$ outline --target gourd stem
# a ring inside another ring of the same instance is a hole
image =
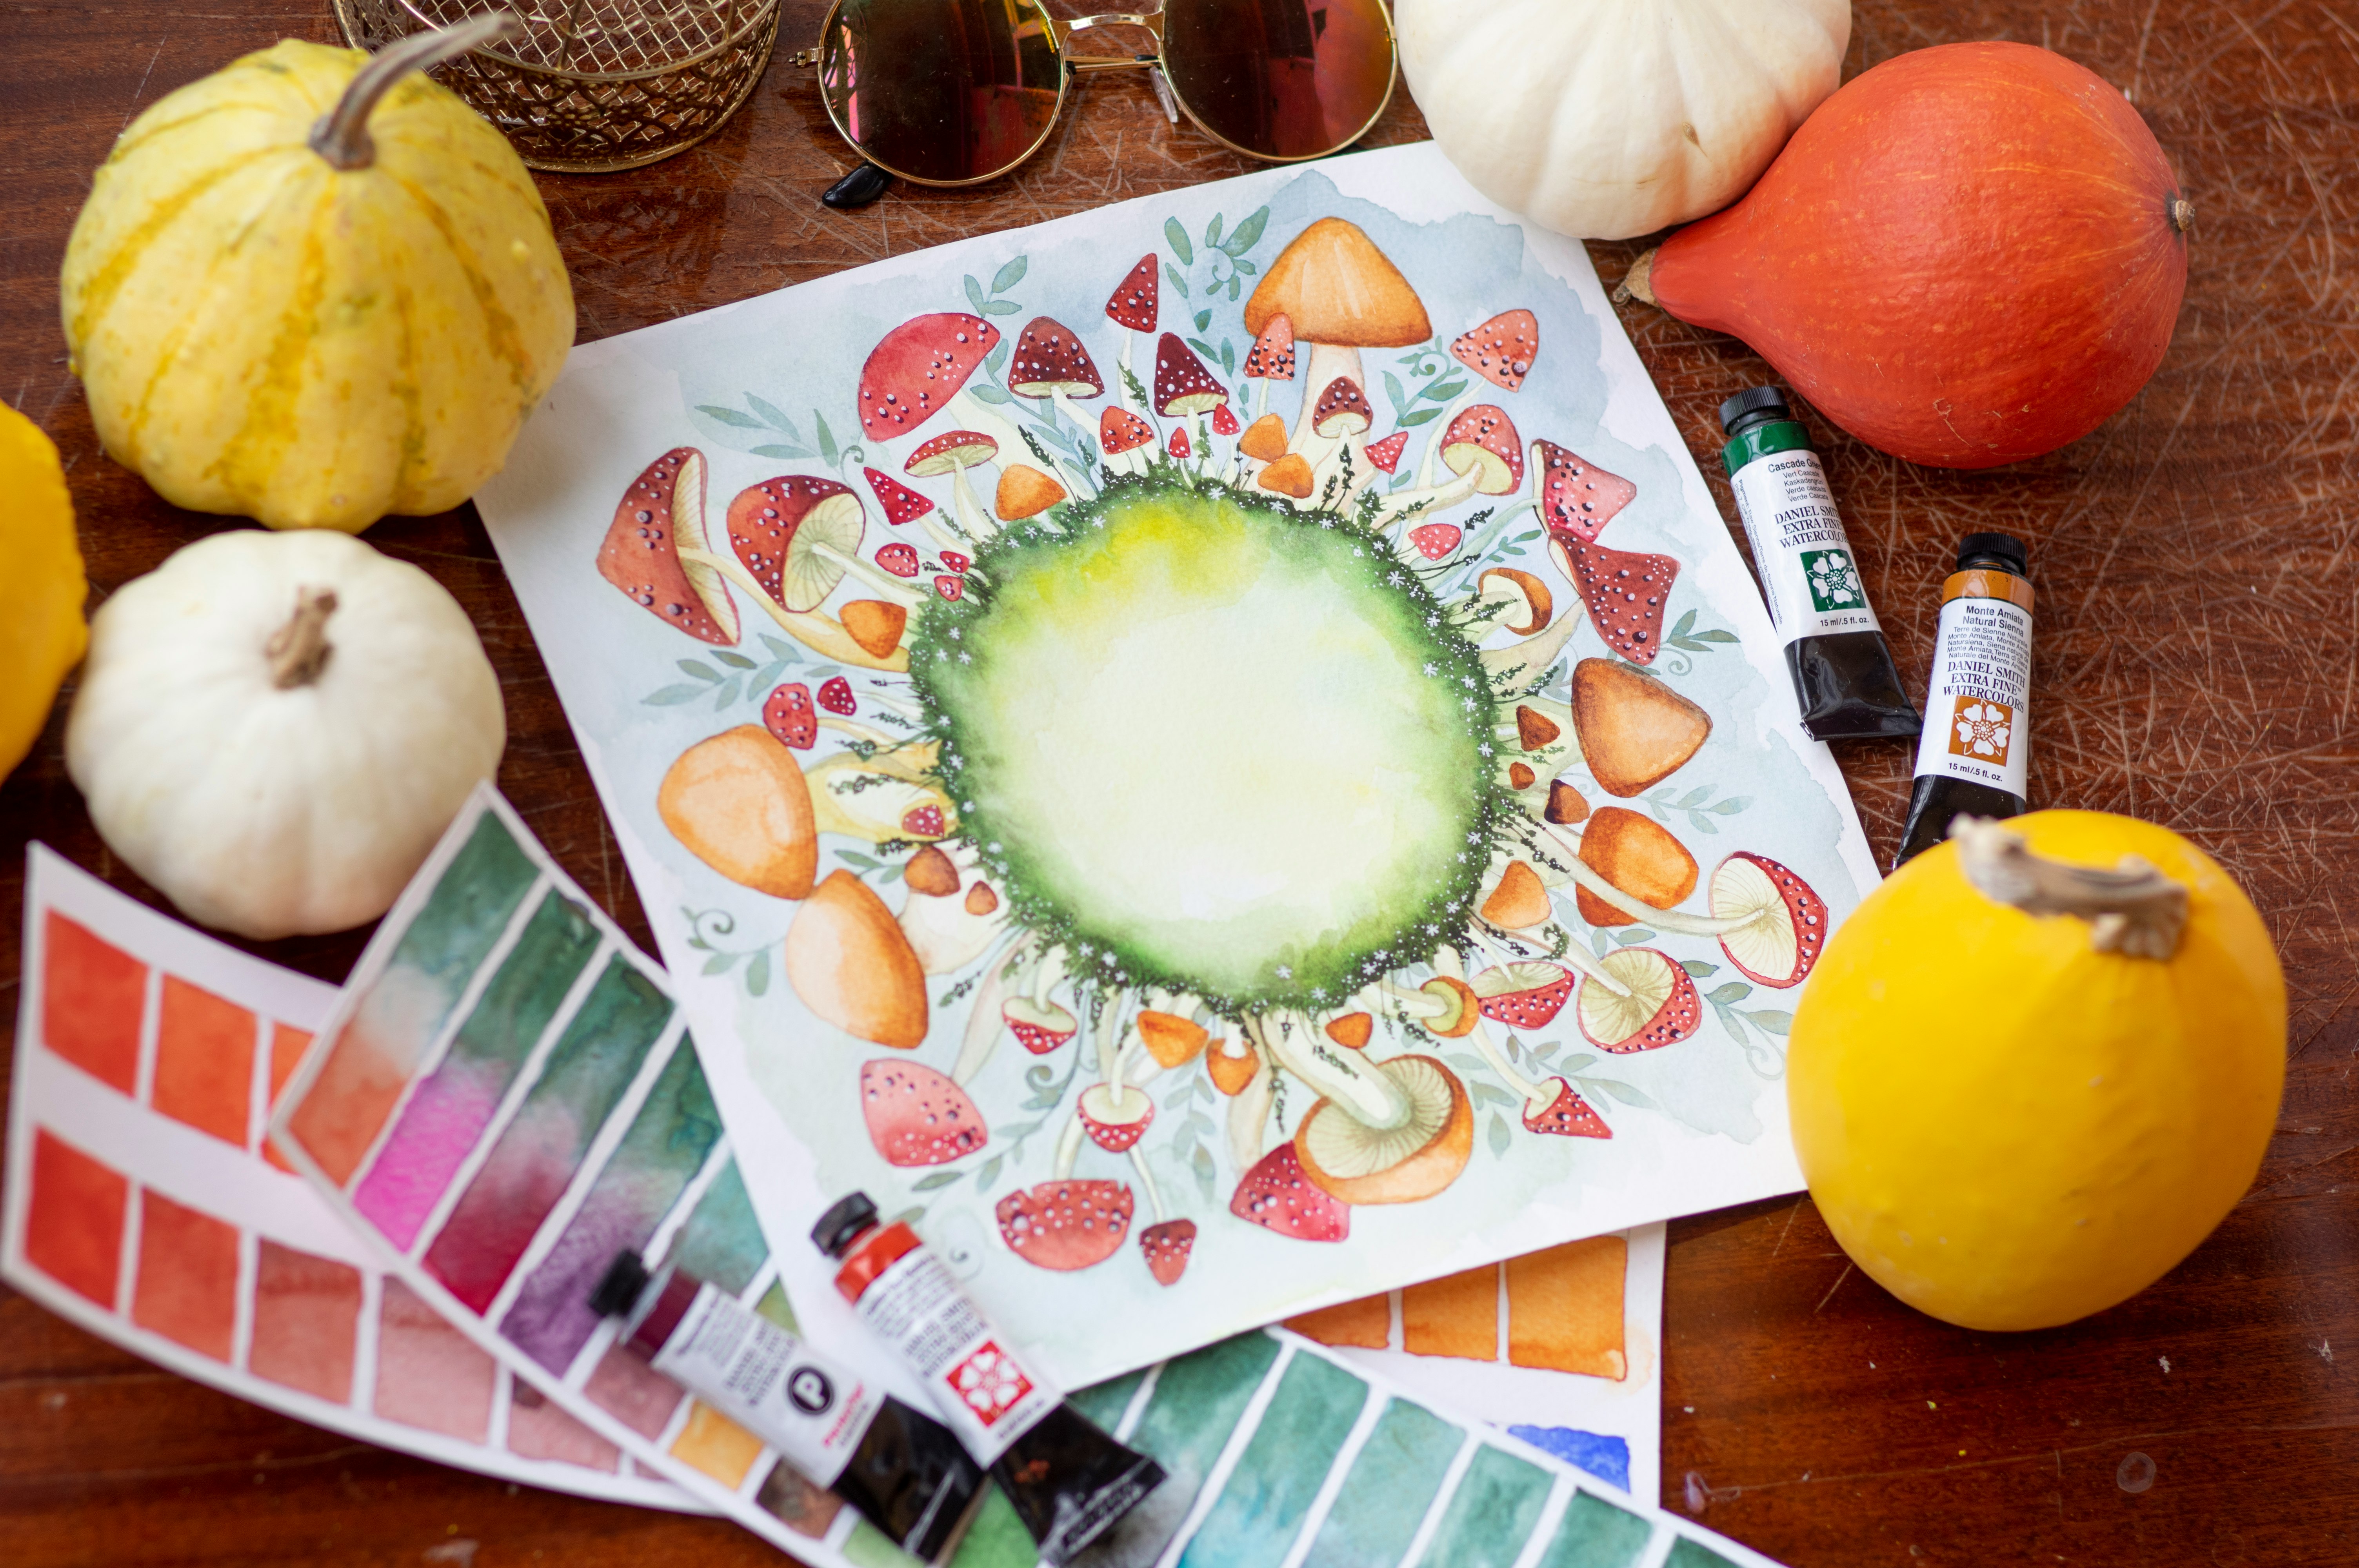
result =
[[[1650,284],[1651,271],[1658,251],[1651,249],[1640,255],[1613,293],[1613,299],[1617,304],[1634,297],[1647,305],[1655,305],[1657,301]]]
[[[451,27],[414,34],[377,53],[354,77],[333,109],[317,122],[309,139],[309,146],[339,170],[357,170],[372,166],[376,151],[367,130],[367,120],[385,93],[410,70],[426,69],[465,53],[487,42],[519,32],[522,26],[512,13],[504,10],[487,13]]]
[[[1960,866],[1971,885],[1987,897],[2035,915],[2065,914],[2091,922],[2093,950],[2167,961],[2176,951],[2188,913],[2188,888],[2138,856],[2125,854],[2113,870],[2069,864],[2033,854],[2023,837],[1989,819],[1962,815],[1951,825],[1951,837],[1957,842]]]
[[[2176,232],[2185,233],[2190,230],[2195,215],[2192,202],[2186,198],[2175,196],[2169,203],[2169,222]]]
[[[298,590],[297,607],[289,619],[265,643],[275,688],[285,690],[315,683],[321,676],[334,649],[323,633],[327,620],[338,606],[338,597],[332,589],[302,588]]]

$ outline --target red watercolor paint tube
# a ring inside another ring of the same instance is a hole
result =
[[[981,1469],[945,1425],[883,1391],[720,1289],[675,1269],[658,1286],[636,1251],[621,1251],[590,1300],[594,1312],[627,1320],[623,1340],[660,1372],[775,1448],[798,1472],[840,1497],[912,1556],[932,1563],[950,1554],[983,1495]]]
[[[1042,1374],[1015,1356],[946,1264],[922,1244],[906,1223],[880,1224],[874,1202],[855,1192],[834,1205],[812,1229],[812,1240],[825,1255],[842,1261],[836,1285],[867,1325],[891,1344],[924,1383],[943,1419],[1010,1500],[1047,1565],[1066,1563],[1113,1526],[1165,1479],[1160,1465],[1115,1441],[1070,1405]]]

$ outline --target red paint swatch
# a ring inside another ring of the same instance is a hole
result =
[[[259,1377],[338,1404],[350,1401],[357,1331],[363,1301],[363,1282],[359,1272],[349,1266],[261,1239],[255,1292],[255,1321],[248,1368]]]
[[[141,1193],[141,1231],[131,1316],[136,1323],[224,1363],[232,1358],[235,1320],[239,1232],[234,1227],[146,1189]]]
[[[618,1346],[608,1351],[584,1385],[584,1392],[597,1405],[642,1435],[651,1439],[658,1436],[685,1395],[679,1384],[653,1370],[642,1356]]]
[[[512,1452],[525,1458],[558,1460],[608,1472],[619,1471],[622,1457],[619,1448],[550,1401],[531,1386],[519,1380],[511,1383],[511,1405],[508,1424],[508,1445]]]
[[[388,1276],[384,1281],[374,1408],[377,1415],[405,1424],[478,1443],[487,1440],[495,1375],[495,1362],[397,1281]]]
[[[27,1258],[53,1279],[104,1308],[114,1309],[128,1193],[126,1178],[42,1130],[37,1130],[25,1239]]]
[[[268,1072],[268,1106],[274,1108],[287,1083],[299,1065],[313,1038],[310,1032],[274,1022]],[[294,1168],[266,1136],[261,1150],[270,1164],[280,1171],[293,1173]]]
[[[252,1012],[168,973],[162,981],[157,1060],[151,1101],[157,1110],[242,1149],[247,1142],[257,1021]]]
[[[147,966],[51,910],[44,926],[43,1024],[45,1042],[53,1053],[126,1094],[135,1093]]]

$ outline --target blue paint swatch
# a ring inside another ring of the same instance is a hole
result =
[[[1467,1437],[1462,1429],[1419,1406],[1396,1399],[1391,1400],[1357,1456],[1305,1560],[1304,1568],[1389,1568],[1397,1563],[1439,1491],[1449,1465]]]
[[[1624,1438],[1591,1433],[1575,1428],[1509,1425],[1509,1433],[1626,1492],[1630,1489],[1628,1444]]]
[[[1241,1564],[1276,1563],[1283,1558],[1365,1403],[1369,1389],[1364,1380],[1337,1366],[1310,1355],[1299,1355],[1287,1367],[1263,1420],[1240,1455],[1220,1496],[1180,1558],[1181,1568],[1234,1568]]]

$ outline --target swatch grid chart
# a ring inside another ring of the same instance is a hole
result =
[[[0,1273],[37,1301],[89,1331],[204,1384],[322,1427],[479,1473],[616,1501],[691,1511],[701,1507],[675,1487],[625,1465],[622,1454],[465,1339],[377,1263],[263,1139],[269,1108],[334,1001],[333,989],[247,957],[139,906],[36,843],[28,852],[25,957],[10,1119]]]
[[[1481,1423],[1441,1413],[1390,1379],[1281,1329],[1247,1334],[1082,1391],[1074,1400],[1089,1415],[1163,1464],[1169,1478],[1090,1554],[1093,1568],[1759,1568],[1770,1560],[1666,1512],[1639,1503],[1549,1454]],[[1031,1568],[1037,1559],[1013,1521],[987,1510],[962,1545],[954,1568]]]
[[[1288,1319],[1283,1325],[1455,1411],[1490,1422],[1640,1498],[1658,1495],[1660,1477],[1661,1311],[1666,1236],[1660,1224],[1559,1246]]]
[[[668,980],[556,866],[497,794],[481,786],[373,939],[277,1113],[275,1140],[411,1293],[602,1441],[779,1545],[807,1554],[815,1542],[849,1537],[856,1521],[750,1433],[652,1370],[587,1303],[618,1250],[669,1258],[791,1326],[792,1315]]]

